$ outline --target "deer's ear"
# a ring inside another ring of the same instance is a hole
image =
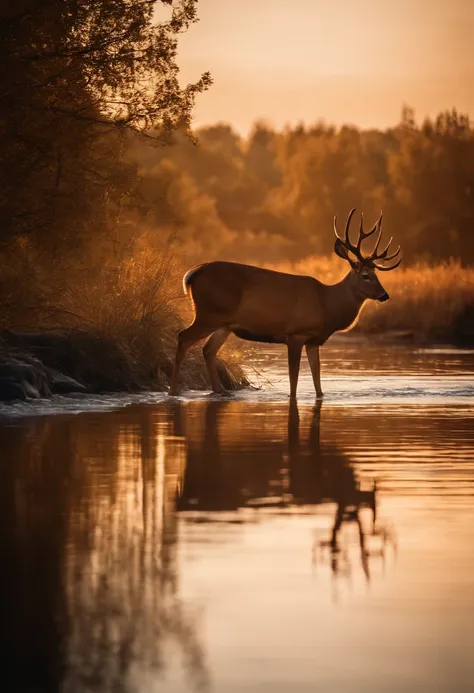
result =
[[[344,244],[338,237],[335,242],[334,249],[335,253],[340,257],[345,260],[349,262],[352,268],[357,268],[357,262],[351,259],[350,255],[348,250]]]
[[[340,257],[345,260],[349,260],[348,251],[341,240],[338,238],[335,242],[334,249],[335,253]]]

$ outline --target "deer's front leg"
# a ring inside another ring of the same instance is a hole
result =
[[[297,388],[301,356],[303,344],[298,340],[288,340],[288,360],[290,384],[290,398],[295,400],[296,396]]]
[[[319,346],[312,344],[306,344],[306,352],[311,371],[316,394],[318,398],[323,398],[323,393],[321,388],[320,373],[320,365]]]

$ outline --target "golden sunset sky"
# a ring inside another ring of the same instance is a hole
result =
[[[214,86],[198,99],[195,115],[195,126],[222,121],[229,122],[242,133],[246,133],[255,119],[264,118],[279,127],[286,123],[311,122],[321,119],[338,124],[351,123],[364,127],[383,127],[398,122],[403,102],[413,106],[419,119],[453,106],[474,116],[474,0],[199,0],[199,22],[181,37],[178,57],[183,82],[195,81],[201,72],[209,70],[214,78]]]

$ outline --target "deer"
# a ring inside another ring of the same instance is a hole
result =
[[[194,309],[194,321],[179,333],[169,395],[179,396],[179,372],[184,357],[189,348],[207,337],[203,352],[213,393],[223,394],[224,390],[219,377],[216,361],[218,352],[231,334],[248,341],[287,345],[291,400],[296,399],[301,357],[304,348],[308,359],[317,399],[323,397],[320,375],[320,348],[334,332],[345,331],[355,324],[366,300],[385,302],[390,298],[375,272],[395,270],[401,264],[400,247],[390,254],[393,236],[383,250],[379,251],[382,235],[382,213],[369,231],[365,232],[361,213],[357,244],[352,244],[350,237],[351,221],[356,210],[352,209],[347,218],[343,237],[339,236],[337,229],[337,216],[334,217],[335,253],[350,264],[350,270],[341,281],[332,285],[326,284],[311,276],[297,275],[229,261],[212,261],[197,265],[188,270],[183,277],[183,291],[191,298]],[[362,241],[375,234],[375,244],[372,252],[364,256],[362,252]],[[393,265],[385,264],[397,258]]]

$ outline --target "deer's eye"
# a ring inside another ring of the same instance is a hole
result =
[[[371,281],[371,276],[369,274],[365,273],[364,273],[361,275],[364,281]]]

